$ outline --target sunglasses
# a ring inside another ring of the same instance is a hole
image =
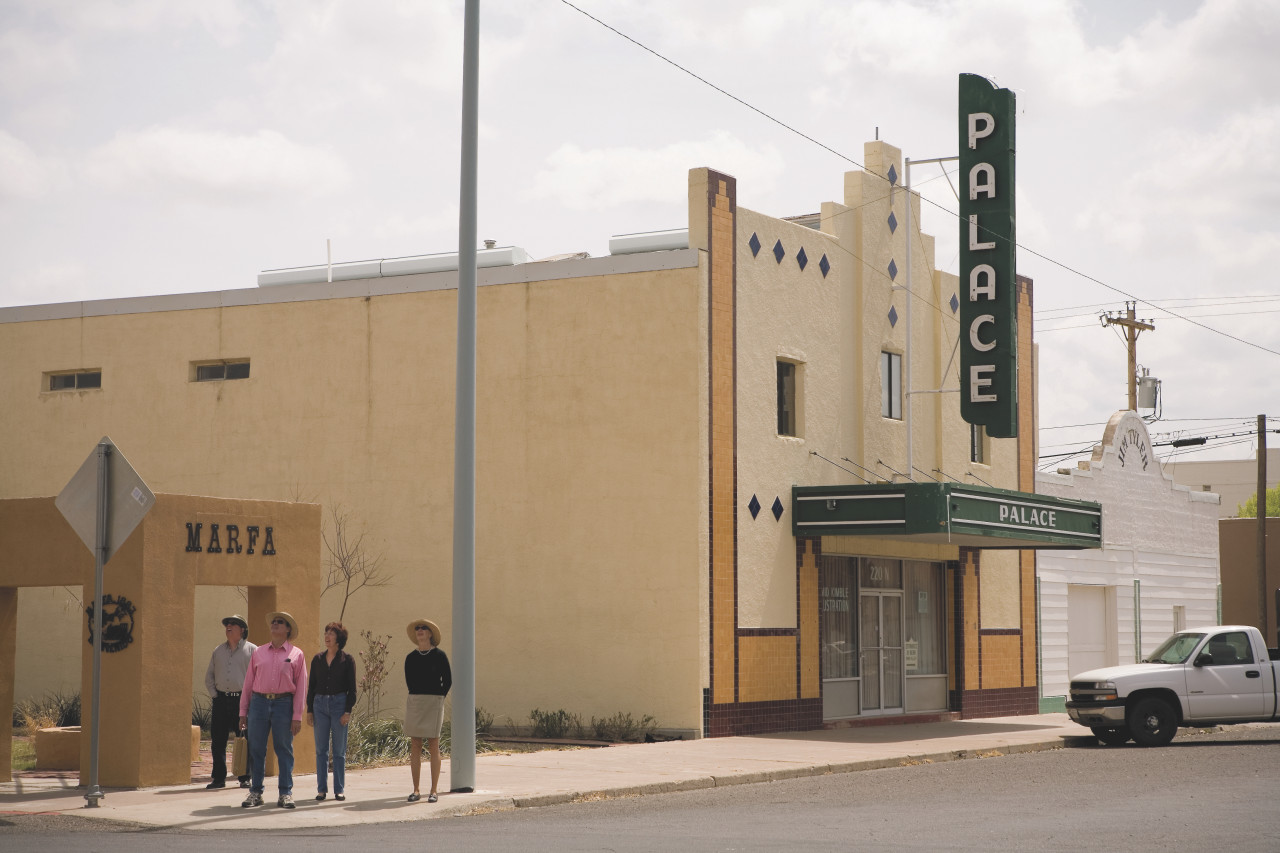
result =
[[[427,627],[423,626],[417,626],[414,630],[418,632],[429,631],[431,630]]]
[[[270,623],[273,625],[288,625],[287,621],[280,619],[275,619]]]

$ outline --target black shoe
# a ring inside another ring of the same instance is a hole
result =
[[[239,787],[243,789],[247,789],[251,787],[251,781],[247,778],[239,780]]]
[[[335,799],[338,801],[345,801],[345,794],[335,794]]]
[[[315,801],[324,801],[326,798],[326,793],[318,793],[315,797]]]
[[[225,782],[223,781],[212,781],[206,785],[206,789],[221,789],[226,787]]]

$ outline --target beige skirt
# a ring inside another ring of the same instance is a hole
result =
[[[407,696],[403,730],[405,736],[417,738],[437,738],[441,736],[444,714],[444,696],[434,695],[411,694]]]

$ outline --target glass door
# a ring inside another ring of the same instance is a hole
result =
[[[865,591],[860,595],[861,707],[864,714],[901,712],[903,708],[903,685],[902,596],[900,592]]]

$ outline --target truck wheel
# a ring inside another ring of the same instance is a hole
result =
[[[1132,735],[1127,727],[1113,728],[1100,728],[1094,727],[1092,731],[1096,738],[1105,746],[1119,746],[1124,744],[1131,739]]]
[[[1154,696],[1141,699],[1133,705],[1128,714],[1128,727],[1135,743],[1141,746],[1162,746],[1168,744],[1176,734],[1178,718],[1174,710],[1166,700]]]

